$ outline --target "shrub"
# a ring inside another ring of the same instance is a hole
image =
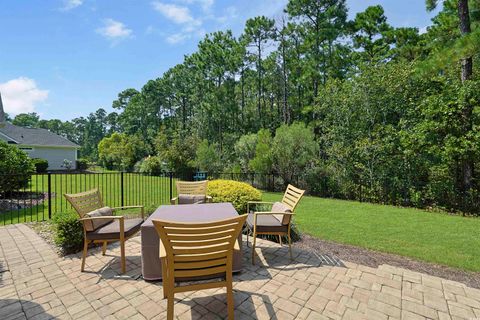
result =
[[[212,196],[214,202],[218,203],[221,202],[231,202],[237,211],[241,214],[246,213],[247,201],[257,201],[261,200],[261,192],[247,183],[229,180],[214,180],[208,182],[208,188],[207,192],[209,196]]]
[[[75,253],[81,250],[83,246],[83,228],[82,224],[78,219],[78,214],[71,212],[59,212],[54,215],[53,220],[55,227],[55,244],[62,248],[62,249],[65,254]]]
[[[285,125],[278,127],[272,145],[271,150],[273,165],[274,169],[284,181],[286,183],[292,183],[305,172],[307,168],[311,167],[314,161],[317,157],[318,150],[318,146],[312,129],[307,127],[302,123],[296,122],[289,126]]]
[[[35,167],[37,173],[43,173],[47,171],[49,164],[47,160],[45,159],[37,158],[33,158],[32,161]]]
[[[151,175],[159,175],[166,170],[165,166],[163,162],[160,157],[156,156],[151,156],[144,159],[143,160],[139,165],[139,167],[138,171],[141,173]]]
[[[63,167],[67,170],[71,170],[72,168],[73,162],[71,160],[65,159],[63,161],[62,167]]]
[[[84,171],[88,169],[89,163],[87,159],[81,158],[76,160],[76,166],[77,170],[82,171]]]
[[[7,144],[6,142],[0,141],[0,193],[5,193],[14,191],[28,186],[28,182],[31,174],[35,172],[35,168],[31,160],[26,153],[20,150],[15,146]]]

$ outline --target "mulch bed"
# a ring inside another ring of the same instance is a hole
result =
[[[469,272],[458,269],[415,260],[405,257],[397,255],[379,252],[354,246],[336,243],[330,241],[322,240],[306,235],[302,235],[302,239],[294,244],[296,247],[322,255],[328,255],[336,257],[342,260],[364,265],[375,268],[383,264],[386,264],[407,269],[414,271],[463,283],[467,286],[480,289],[480,272]]]

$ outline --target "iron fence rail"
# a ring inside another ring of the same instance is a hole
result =
[[[22,187],[13,191],[4,191],[6,186],[0,187],[0,225],[37,221],[43,221],[53,218],[57,212],[73,211],[73,209],[62,195],[66,193],[76,193],[98,188],[101,192],[105,205],[112,206],[144,205],[148,210],[163,204],[169,204],[170,199],[176,195],[175,180],[182,180],[188,181],[200,178],[217,179],[228,179],[246,182],[258,188],[268,191],[280,190],[282,186],[276,186],[280,180],[271,174],[245,173],[206,173],[202,175],[188,174],[179,174],[172,172],[168,172],[153,176],[138,173],[122,172],[93,173],[89,172],[73,173],[61,173],[34,174],[27,179]],[[5,175],[0,175],[0,182],[4,183],[7,179],[2,179]],[[8,175],[8,178],[14,178],[16,175]],[[22,175],[18,175],[19,180]]]

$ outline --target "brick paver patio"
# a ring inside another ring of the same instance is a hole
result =
[[[244,271],[234,277],[236,319],[471,319],[480,318],[480,290],[467,287],[463,284],[386,265],[375,268],[344,262],[342,267],[325,264],[330,260],[298,249],[294,250],[295,262],[290,263],[286,248],[266,241],[259,241],[257,266],[252,266],[249,260],[249,248],[244,247],[245,252]],[[0,228],[0,320],[13,319],[162,319],[166,317],[166,303],[163,299],[161,282],[144,282],[140,274],[140,237],[127,241],[128,273],[122,277],[118,275],[118,246],[110,245],[106,256],[102,256],[100,248],[92,250],[87,260],[87,272],[80,274],[80,260],[77,254],[60,259],[49,245],[27,226],[20,224]],[[178,295],[174,313],[180,319],[217,319],[226,316],[225,294],[222,288]]]

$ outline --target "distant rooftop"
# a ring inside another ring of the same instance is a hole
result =
[[[0,93],[0,139],[5,140],[9,143],[32,146],[40,146],[63,147],[72,147],[79,148],[78,145],[59,135],[45,129],[37,128],[27,128],[14,125],[6,122],[1,95]]]

